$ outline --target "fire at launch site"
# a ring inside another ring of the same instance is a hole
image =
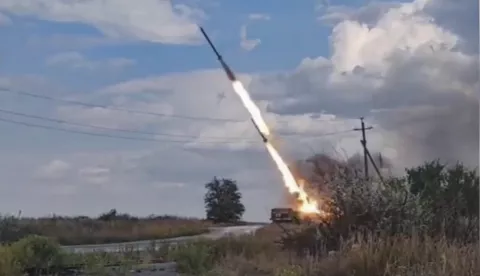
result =
[[[302,180],[296,179],[289,167],[277,150],[271,142],[271,131],[264,119],[260,110],[253,100],[251,98],[249,93],[245,88],[242,83],[238,80],[233,72],[223,59],[202,27],[199,27],[203,35],[214,52],[232,85],[233,89],[240,99],[242,103],[249,113],[251,117],[251,121],[261,137],[264,144],[268,152],[282,176],[284,184],[291,195],[295,196],[299,204],[295,207],[295,211],[305,216],[312,217],[326,218],[328,216],[328,212],[322,208],[322,202],[311,195],[309,195]]]

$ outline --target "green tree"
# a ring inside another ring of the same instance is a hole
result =
[[[116,209],[111,209],[111,210],[105,213],[101,214],[98,218],[98,220],[107,221],[115,220],[117,218],[117,214],[118,214]]]
[[[472,170],[459,163],[453,166],[447,166],[436,160],[407,170],[407,179],[411,193],[420,197],[422,206],[430,215],[430,224],[433,232],[443,232],[448,237],[464,240],[469,240],[478,238],[477,233],[478,229],[479,191],[479,178],[476,170]]]
[[[472,217],[478,217],[479,201],[479,178],[476,170],[471,170],[459,163],[451,167],[442,164],[437,161],[428,162],[420,166],[406,170],[407,174],[407,178],[410,188],[410,193],[419,195],[421,199],[430,204],[435,204],[435,208],[442,207],[454,207],[455,211],[461,216]]]
[[[245,208],[241,201],[242,196],[238,188],[237,184],[234,180],[214,177],[213,180],[205,185],[207,191],[204,199],[207,219],[216,223],[223,222],[236,222],[240,220],[245,210]]]

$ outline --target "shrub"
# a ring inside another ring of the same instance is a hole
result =
[[[272,255],[278,249],[273,243],[260,240],[257,238],[249,236],[243,237],[228,237],[215,240],[200,240],[175,246],[168,252],[168,258],[178,263],[178,271],[192,275],[201,275],[210,271],[217,264],[229,256],[241,256],[247,259],[254,259],[258,257],[259,252],[270,252]]]
[[[184,273],[191,275],[202,275],[207,272],[211,270],[214,264],[215,258],[213,247],[209,246],[208,242],[196,242],[190,244],[180,245],[176,247],[171,251],[169,253],[169,258],[176,261],[177,265],[178,271]]]
[[[49,238],[38,236],[30,236],[15,242],[17,243],[12,244],[10,249],[16,261],[22,269],[38,273],[49,268],[62,266],[64,260],[64,256],[59,245]]]
[[[0,246],[0,276],[12,276],[21,275],[23,271],[22,270],[22,266],[21,268],[20,264],[13,254],[11,249],[10,246],[6,245],[4,246]]]

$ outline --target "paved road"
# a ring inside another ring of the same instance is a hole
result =
[[[182,237],[167,239],[154,240],[131,242],[107,244],[86,245],[64,246],[62,248],[70,252],[77,253],[85,253],[98,251],[111,252],[118,252],[126,249],[130,249],[143,251],[151,247],[154,242],[157,245],[168,244],[172,244],[184,242],[202,238],[211,239],[218,239],[230,235],[236,236],[256,233],[254,232],[265,225],[248,225],[246,226],[215,227],[211,228],[209,233],[194,236]]]
[[[229,235],[238,236],[252,234],[265,225],[249,225],[247,226],[215,227],[212,227],[210,233],[195,236],[185,237],[180,237],[171,239],[155,240],[155,243],[160,244],[171,244],[189,241],[196,239],[203,238],[211,239],[215,240]],[[133,248],[139,250],[144,250],[152,245],[152,241],[141,241],[139,242],[134,242],[110,244],[89,245],[75,246],[63,246],[63,248],[71,252],[82,253],[98,251],[117,252],[125,248]],[[141,267],[132,271],[129,275],[142,276],[176,276],[180,275],[176,271],[176,265],[173,261],[168,263],[161,263],[145,265],[145,267]]]

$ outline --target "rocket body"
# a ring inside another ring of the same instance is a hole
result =
[[[236,77],[232,70],[230,68],[224,61],[222,57],[219,53],[206,33],[202,27],[199,27],[203,35],[212,49],[220,63],[226,74],[229,80],[233,82],[236,81]],[[267,137],[262,133],[260,129],[252,117],[251,121],[261,137],[263,142],[267,144],[268,140]]]
[[[198,27],[200,28],[200,30],[212,49],[217,57],[229,80],[231,81],[235,81],[237,79],[236,78],[233,72],[225,62],[224,62],[222,57],[217,50],[208,36],[202,27]]]
[[[255,127],[262,139],[265,144],[266,142],[267,144],[268,140],[265,136],[260,130],[258,126],[252,118],[251,120]]]
[[[230,81],[235,81],[236,79],[235,75],[234,74],[225,62],[221,59],[220,58],[220,62],[226,74]]]

